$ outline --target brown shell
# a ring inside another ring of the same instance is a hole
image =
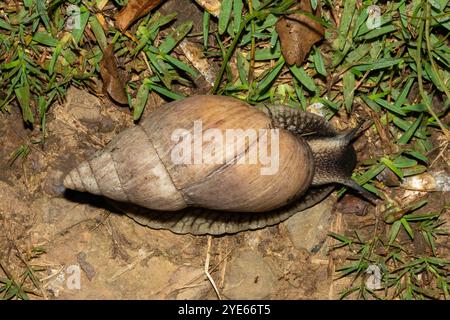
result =
[[[226,150],[229,145],[225,144],[223,157],[227,160],[222,163],[176,164],[172,159],[172,152],[178,142],[173,139],[172,135],[175,129],[186,129],[193,133],[194,121],[201,120],[203,133],[210,128],[220,129],[222,133],[226,129],[272,129],[272,120],[264,113],[237,99],[219,96],[195,96],[167,104],[156,110],[138,125],[121,133],[91,159],[70,172],[63,183],[67,188],[99,194],[115,200],[133,203],[147,208],[159,210],[178,210],[190,206],[227,211],[260,212],[271,210],[285,205],[306,191],[310,185],[314,170],[313,158],[310,149],[304,140],[283,129],[279,129],[279,170],[273,175],[262,175],[260,170],[263,164],[237,163],[238,158],[250,154],[253,149],[258,147],[258,138],[254,139],[250,136],[244,152],[230,157]],[[208,147],[211,141],[202,141],[203,150]],[[194,138],[192,144],[197,143]]]

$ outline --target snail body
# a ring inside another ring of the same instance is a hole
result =
[[[220,96],[195,96],[166,104],[154,111],[139,124],[120,133],[103,149],[68,173],[64,180],[65,188],[101,195],[116,201],[134,219],[153,228],[166,228],[178,233],[209,234],[232,233],[274,224],[318,202],[332,190],[331,183],[342,183],[361,190],[349,177],[355,165],[355,153],[349,142],[355,132],[340,134],[319,116],[281,106],[255,108],[237,99]],[[264,153],[276,162],[271,173],[268,164],[251,158]],[[226,130],[235,130],[231,140],[227,139]],[[236,145],[236,138],[242,138],[240,145]]]

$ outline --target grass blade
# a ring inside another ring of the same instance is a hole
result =
[[[169,98],[174,100],[178,100],[184,98],[185,96],[181,94],[171,91],[163,87],[153,84],[152,85],[151,83],[150,88],[159,93]]]
[[[347,41],[347,36],[349,32],[354,13],[355,13],[356,7],[356,0],[345,0],[344,3],[344,9],[340,23],[339,30],[339,50],[343,50],[345,45]]]
[[[319,49],[317,47],[316,49],[313,57],[314,59],[314,64],[317,72],[321,75],[326,77],[327,75],[327,73],[322,56]]]
[[[149,96],[149,90],[146,82],[139,87],[136,98],[132,101],[131,105],[133,110],[133,120],[136,121],[140,119],[141,117]]]
[[[389,159],[385,157],[382,157],[380,160],[381,164],[382,163],[396,174],[398,177],[403,178],[403,172]]]
[[[89,24],[101,49],[104,51],[108,45],[106,37],[102,27],[97,18],[94,14],[88,18]]]
[[[351,112],[354,98],[355,79],[355,75],[349,70],[343,75],[343,86],[344,104],[347,111],[349,113]]]
[[[269,88],[271,84],[276,78],[284,65],[285,61],[284,58],[280,58],[280,59],[277,64],[273,67],[264,79],[259,83],[258,84],[258,94],[262,94]]]
[[[303,85],[309,90],[313,92],[317,91],[316,90],[316,86],[313,79],[307,74],[303,68],[303,67],[298,68],[298,67],[294,65],[289,68],[293,76]]]
[[[205,10],[203,14],[202,24],[203,40],[203,45],[205,50],[207,49],[208,45],[209,32],[210,14]]]
[[[22,111],[23,120],[27,123],[29,124],[33,124],[34,122],[34,118],[30,105],[30,97],[31,99],[30,89],[28,85],[23,85],[25,86],[19,87],[14,90],[20,106]]]
[[[233,3],[233,0],[223,0],[221,3],[221,7],[219,15],[218,27],[218,31],[221,36],[226,30],[230,20]]]
[[[171,32],[161,44],[158,48],[162,53],[167,54],[187,35],[192,28],[193,24],[193,22],[192,21],[188,21],[178,26],[175,30]]]
[[[52,47],[56,47],[56,46],[58,43],[58,39],[53,38],[49,33],[45,32],[36,32],[33,37],[33,40],[37,42],[46,46]]]
[[[403,135],[399,138],[398,143],[403,144],[407,144],[409,141],[411,139],[421,123],[423,118],[423,114],[421,113],[420,115],[412,125],[405,131]]]
[[[234,29],[234,33],[237,34],[239,30],[240,25],[241,25],[243,10],[243,1],[241,0],[234,0],[233,5],[233,9]]]
[[[374,100],[377,104],[386,109],[390,111],[398,114],[404,116],[406,116],[406,113],[400,108],[395,105],[390,103],[385,100],[378,98]]]
[[[399,64],[403,62],[403,59],[399,58],[395,59],[389,58],[384,58],[386,59],[381,59],[378,61],[373,62],[369,63],[365,63],[361,65],[353,67],[353,69],[354,69],[361,72],[370,71],[381,69],[389,68],[395,65]]]

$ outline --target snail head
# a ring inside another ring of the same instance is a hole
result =
[[[361,194],[365,198],[373,203],[376,199],[376,197],[356,183],[351,177],[353,171],[356,166],[356,153],[351,143],[359,131],[360,126],[333,136],[313,136],[307,140],[313,154],[315,165],[315,172],[313,178],[312,185],[322,185],[334,183],[338,183],[349,187]]]

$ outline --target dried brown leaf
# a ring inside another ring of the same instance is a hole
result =
[[[103,86],[106,91],[110,95],[112,99],[122,104],[127,104],[128,102],[127,96],[125,91],[125,87],[127,82],[124,72],[119,69],[116,58],[114,52],[113,45],[109,45],[103,52],[103,57],[99,64],[100,68],[100,73],[104,83]]]
[[[164,0],[129,0],[127,5],[117,14],[116,19],[115,25],[121,32],[125,32],[133,22],[144,16]]]
[[[324,27],[316,21],[302,14],[292,14],[280,18],[276,25],[276,30],[280,38],[282,52],[288,65],[294,65],[301,66],[308,54],[313,44],[321,40],[324,34]],[[311,13],[320,19],[320,4],[315,11],[312,8],[309,0],[302,0],[299,4],[295,5],[292,9]]]

